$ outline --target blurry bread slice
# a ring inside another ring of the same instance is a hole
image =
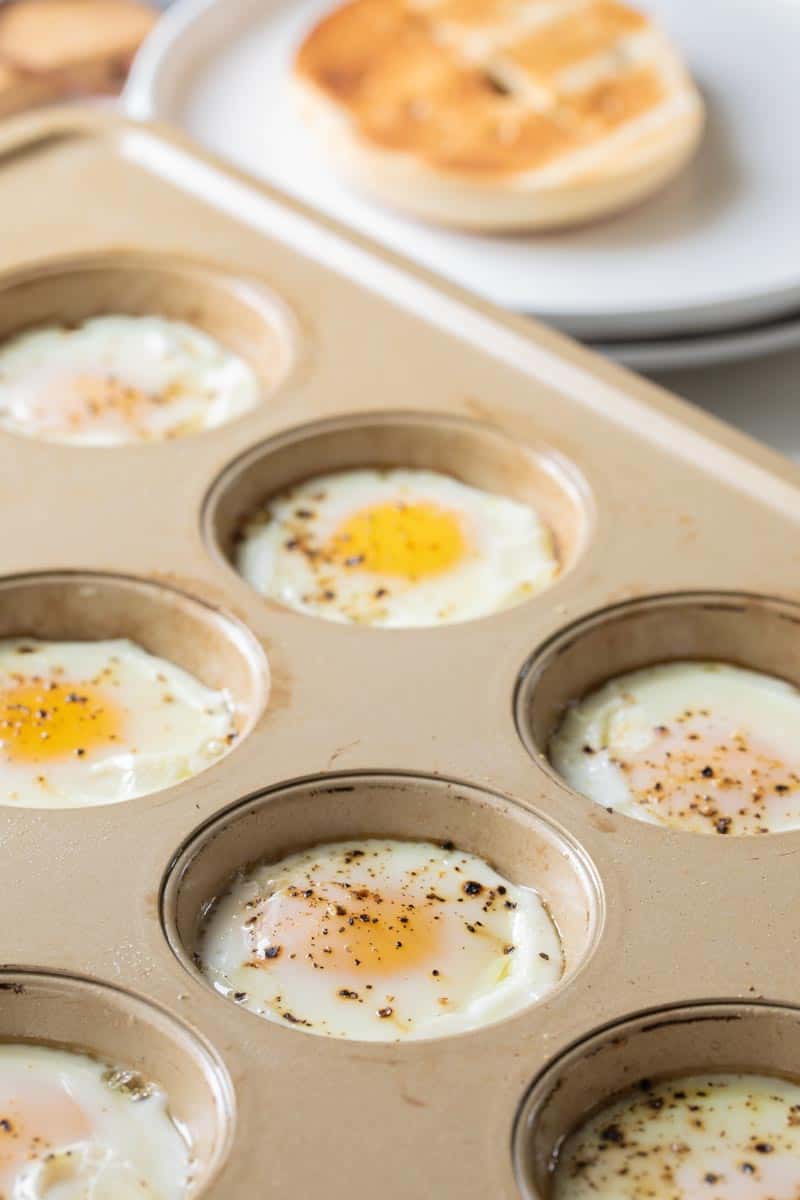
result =
[[[504,231],[563,227],[620,210],[660,188],[686,164],[703,133],[704,107],[698,91],[670,40],[642,14],[615,0],[351,0],[322,19],[303,42],[294,61],[293,82],[301,115],[344,178],[387,203],[427,220],[465,228]]]
[[[0,61],[0,118],[11,115],[54,100],[58,98],[59,92],[51,80],[41,77],[30,76],[5,65]]]
[[[150,6],[135,0],[8,0],[0,9],[0,116],[75,94],[116,92],[124,81],[135,52],[157,19],[157,14]]]

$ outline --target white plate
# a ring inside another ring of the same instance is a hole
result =
[[[706,368],[724,363],[752,360],[800,347],[800,317],[796,313],[783,319],[718,333],[637,341],[609,342],[587,342],[593,349],[635,370],[675,370],[685,368]]]
[[[800,305],[800,226],[796,202],[800,191],[800,139],[795,134],[800,13],[799,0],[641,0],[642,5],[663,21],[684,48],[709,102],[711,120],[697,161],[665,191],[628,214],[568,235],[498,238],[445,232],[413,222],[368,202],[337,183],[316,158],[287,103],[285,77],[295,44],[329,0],[179,0],[158,26],[137,59],[125,98],[134,115],[162,117],[182,124],[203,143],[351,225],[507,307],[537,315],[579,336],[612,340],[711,330],[767,319]]]

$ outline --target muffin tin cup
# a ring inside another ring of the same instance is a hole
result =
[[[234,277],[201,259],[188,260],[178,255],[157,255],[139,251],[117,249],[52,260],[8,274],[0,285],[0,340],[5,341],[33,329],[51,326],[73,328],[92,318],[113,314],[133,317],[156,316],[193,325],[250,365],[259,381],[261,404],[274,397],[296,365],[297,326],[290,309],[274,292],[243,276]]]
[[[158,1085],[168,1094],[172,1116],[192,1142],[192,1179],[197,1194],[211,1186],[228,1153],[235,1114],[235,1097],[229,1076],[214,1050],[180,1021],[130,992],[95,980],[65,974],[4,967],[0,971],[0,1042],[41,1044],[89,1055],[112,1067],[127,1069]]]
[[[228,690],[237,733],[233,749],[248,735],[264,710],[269,695],[270,679],[267,657],[245,626],[230,616],[176,590],[147,581],[115,575],[75,571],[34,573],[0,579],[0,637],[72,642],[127,639],[148,652],[181,667],[214,691]]]
[[[513,1149],[517,1179],[524,1200],[549,1200],[554,1162],[563,1140],[591,1114],[644,1079],[656,1080],[706,1073],[749,1073],[800,1081],[800,1008],[785,1006],[714,1001],[649,1011],[636,1015],[597,1032],[568,1049],[536,1079],[522,1105],[514,1131]]]
[[[506,799],[456,781],[399,774],[357,774],[322,776],[275,788],[221,814],[196,833],[174,862],[162,888],[161,915],[169,942],[181,962],[194,972],[203,916],[243,866],[275,861],[320,844],[366,838],[387,838],[405,841],[457,842],[457,849],[483,857],[510,882],[538,890],[561,937],[564,959],[563,986],[588,959],[601,931],[604,910],[602,891],[590,861],[570,838],[544,819]]]
[[[262,378],[262,403],[211,435],[88,452],[0,432],[0,469],[7,526],[0,591],[0,632],[63,638],[127,636],[236,696],[243,732],[233,751],[190,781],[124,804],[48,812],[0,807],[0,873],[4,906],[0,960],[60,979],[65,972],[114,985],[185,1029],[232,1083],[205,1111],[218,1132],[197,1195],[206,1200],[249,1200],[256,1195],[520,1200],[510,1142],[524,1095],[571,1046],[635,1013],[723,996],[747,1010],[766,993],[776,1006],[797,1002],[796,868],[800,833],[732,840],[686,837],[610,814],[563,786],[541,755],[563,705],[610,673],[673,655],[728,658],[796,680],[798,580],[794,555],[800,500],[797,469],[552,333],[500,315],[197,152],[183,139],[106,114],[62,110],[8,123],[0,133],[5,238],[0,253],[0,334],[43,320],[154,310],[193,321],[248,358]],[[370,835],[450,840],[546,896],[566,942],[567,974],[550,996],[493,1025],[446,1038],[383,1045],[310,1036],[257,1018],[214,993],[191,962],[201,908],[236,867],[324,839]],[[231,568],[232,537],[248,511],[281,488],[326,469],[379,465],[428,466],[539,507],[555,533],[563,570],[550,588],[511,610],[449,627],[376,632],[314,619],[261,598]],[[163,1039],[147,1061],[182,1112],[185,1096]],[[96,1048],[116,1059],[114,1035]]]
[[[673,661],[715,661],[728,663],[800,684],[800,606],[777,598],[742,593],[692,593],[637,599],[590,615],[560,632],[532,656],[522,669],[515,699],[515,713],[520,736],[529,753],[541,764],[546,758],[548,745],[570,705],[611,679],[650,666]]]

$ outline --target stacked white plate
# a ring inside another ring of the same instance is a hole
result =
[[[800,226],[795,198],[800,194],[800,142],[793,129],[798,102],[797,63],[800,46],[800,4],[792,0],[645,0],[645,7],[675,36],[708,100],[710,117],[702,150],[689,170],[662,194],[618,218],[571,233],[532,237],[486,237],[432,229],[376,206],[333,180],[296,123],[284,84],[295,46],[328,0],[178,0],[137,60],[127,91],[128,109],[141,116],[165,118],[181,124],[204,144],[361,230],[508,308],[535,315],[587,341],[608,346],[615,355],[641,368],[701,364],[800,344]]]
[[[427,227],[381,207],[337,184],[297,123],[287,93],[287,75],[297,42],[332,0],[176,0],[139,54],[124,98],[131,114],[180,124],[200,143],[370,236],[508,308],[539,317],[637,369],[652,371],[700,367],[800,348],[800,142],[794,127],[800,104],[797,68],[800,40],[800,0],[638,0],[666,28],[684,52],[707,100],[710,118],[701,150],[688,170],[658,196],[619,217],[570,233],[495,238]]]

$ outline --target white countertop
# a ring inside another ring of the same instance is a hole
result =
[[[774,356],[707,368],[654,373],[650,376],[657,382],[790,457],[800,461],[800,351],[788,351]]]

